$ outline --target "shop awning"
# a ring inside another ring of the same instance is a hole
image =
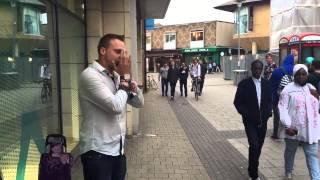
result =
[[[209,47],[211,48],[188,48],[182,49],[182,53],[191,53],[206,52],[216,52],[217,50],[217,48]]]

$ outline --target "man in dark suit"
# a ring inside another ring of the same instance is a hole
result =
[[[261,75],[263,68],[263,63],[258,60],[254,60],[251,65],[252,77],[250,77],[241,81],[238,86],[234,101],[234,104],[237,110],[242,116],[242,118],[248,140],[249,146],[249,163],[248,170],[250,179],[255,180],[260,180],[258,173],[259,159],[264,141],[266,133],[267,127],[267,121],[270,116],[271,118],[272,108],[272,97],[271,86],[269,81],[261,77]]]
[[[180,93],[182,97],[183,95],[183,91],[186,98],[187,96],[187,81],[189,73],[189,69],[187,65],[183,62],[181,65],[180,69],[179,70],[180,87]]]
[[[171,95],[171,99],[169,100],[172,100],[173,102],[175,94],[175,90],[176,84],[179,78],[179,70],[175,64],[174,59],[173,61],[172,59],[171,64],[168,70],[168,81],[170,85]]]

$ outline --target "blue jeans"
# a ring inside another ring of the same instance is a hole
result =
[[[303,148],[305,155],[307,165],[311,179],[312,180],[320,180],[320,176],[319,161],[317,156],[318,150],[318,145],[317,143],[311,144],[303,142],[300,142]],[[299,141],[290,139],[285,139],[286,144],[284,156],[285,160],[285,174],[292,173],[294,162],[295,155],[297,148],[299,144]]]

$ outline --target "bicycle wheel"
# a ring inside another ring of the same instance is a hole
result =
[[[41,92],[41,101],[43,104],[47,102],[47,88],[46,87],[42,87]]]
[[[197,96],[201,95],[200,94],[200,84],[198,84],[197,87],[196,92],[197,90]],[[198,101],[198,96],[197,99]]]
[[[146,84],[148,90],[149,89],[150,89],[151,84],[150,81],[147,81],[147,86]]]
[[[152,80],[151,84],[153,89],[156,90],[158,89],[158,86],[155,80]]]
[[[198,101],[198,97],[197,86],[198,85],[194,84],[193,88],[195,96],[196,101]]]

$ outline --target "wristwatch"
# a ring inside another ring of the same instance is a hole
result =
[[[131,91],[130,91],[129,87],[127,87],[123,85],[119,84],[119,90],[124,90],[127,94],[129,98],[130,99],[134,97],[134,93]]]

